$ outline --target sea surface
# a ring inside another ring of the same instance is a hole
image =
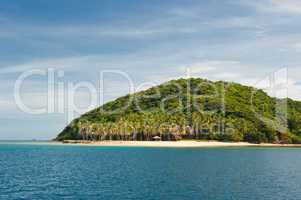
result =
[[[288,200],[301,199],[301,149],[295,148],[188,148],[184,149],[166,148],[99,147],[60,145],[45,143],[0,142],[0,199],[82,199],[125,200],[129,199],[146,200]]]

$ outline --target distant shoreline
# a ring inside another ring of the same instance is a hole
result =
[[[229,142],[207,141],[94,141],[72,140],[66,140],[62,142],[65,144],[81,145],[88,146],[96,146],[119,147],[174,147],[178,148],[199,147],[301,147],[301,144],[274,144],[266,143],[256,144],[244,142]]]

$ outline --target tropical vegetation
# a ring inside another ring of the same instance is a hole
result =
[[[215,82],[198,78],[192,78],[188,79],[183,79],[173,80],[152,88],[139,92],[121,97],[87,113],[74,120],[57,136],[56,140],[152,140],[156,137],[162,140],[201,139],[227,141],[245,141],[255,143],[301,143],[301,102],[295,101],[291,99],[277,99],[269,96],[262,90],[230,82],[219,81]]]

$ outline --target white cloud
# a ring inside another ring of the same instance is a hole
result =
[[[211,71],[215,70],[217,68],[213,65],[216,65],[216,62],[212,61],[206,61],[208,62],[204,61],[206,62],[201,62],[195,63],[184,68],[186,70],[193,74],[197,74]]]
[[[300,53],[298,52],[301,52],[301,42],[299,43],[295,43],[293,46],[293,47],[296,51],[296,52]]]
[[[274,13],[279,13],[297,15],[301,14],[301,1],[299,0],[265,0],[255,1],[243,0],[242,3],[255,7],[258,11]]]
[[[63,39],[68,40],[73,38],[80,39],[88,39],[90,38],[99,40],[108,38],[111,39],[117,38],[122,39],[142,39],[155,38],[163,36],[168,36],[176,34],[187,34],[199,32],[204,27],[199,26],[200,22],[193,22],[187,23],[187,21],[179,23],[175,26],[173,18],[163,18],[159,20],[153,20],[147,23],[143,23],[134,25],[124,24],[113,24],[108,25],[102,24],[80,24],[75,26],[73,25],[62,25],[24,24],[18,22],[14,22],[1,24],[0,33],[0,37],[5,39],[10,38],[21,38],[29,40],[34,41],[36,37],[42,37],[58,39]],[[42,41],[36,40],[40,43]]]
[[[294,14],[301,14],[301,1],[299,0],[270,0],[271,5],[271,10],[277,12],[286,12]]]
[[[181,68],[181,71],[186,71],[191,75],[195,77],[200,77],[209,79],[214,80],[237,81],[243,76],[239,73],[236,72],[246,67],[241,63],[239,61],[225,60],[206,60],[204,61],[200,61],[190,65]],[[235,70],[230,70],[232,69],[237,69]]]
[[[15,105],[10,101],[4,100],[0,100],[0,107],[10,107],[11,105]]]
[[[288,96],[293,99],[296,100],[297,100],[301,101],[301,85],[291,84],[290,84],[288,88]]]
[[[216,73],[218,74],[214,75],[215,78],[219,80],[231,80],[233,81],[241,76],[241,74],[234,72],[222,72],[220,73]]]
[[[220,19],[212,21],[213,22],[208,22],[208,25],[213,27],[226,28],[239,28],[256,29],[263,30],[264,28],[263,24],[262,26],[262,21],[258,21],[256,18],[252,17],[232,17],[230,18]]]
[[[79,66],[80,68],[82,65],[82,63],[86,63],[88,65],[92,63],[90,61],[95,59],[95,57],[91,56],[82,56],[78,57],[68,57],[64,58],[39,60],[34,60],[30,62],[22,64],[12,66],[8,66],[0,69],[0,74],[17,73],[24,72],[28,70],[37,69],[48,69],[46,68],[62,69],[68,71],[72,71],[77,70]]]
[[[217,70],[218,68],[225,67],[225,68],[231,66],[231,67],[236,66],[240,63],[237,61],[219,60],[204,60],[206,61],[202,61],[194,63],[185,67],[181,67],[182,72],[183,71],[187,71],[187,70],[193,75],[199,75]]]
[[[15,108],[16,108],[16,103],[15,105],[14,101],[4,100],[0,100],[0,110],[9,110]]]

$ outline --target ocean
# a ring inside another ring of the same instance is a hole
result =
[[[0,142],[0,199],[70,199],[137,200],[256,200],[296,200],[301,198],[301,149],[294,148],[168,148],[116,147],[102,147],[59,145],[55,145],[48,143],[38,143]]]

